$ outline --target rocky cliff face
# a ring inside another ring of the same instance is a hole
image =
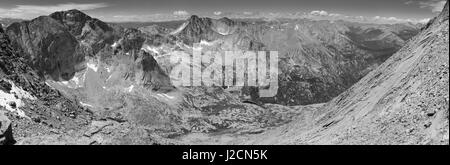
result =
[[[78,52],[79,46],[78,41],[66,29],[66,28],[50,17],[43,16],[32,20],[18,23],[14,23],[6,29],[8,34],[12,40],[12,44],[15,50],[19,50],[23,56],[33,68],[35,68],[39,75],[57,80],[67,80],[71,78],[76,71],[76,66],[84,60],[84,55]]]

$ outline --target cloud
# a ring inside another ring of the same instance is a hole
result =
[[[189,14],[189,12],[182,10],[178,10],[180,11],[175,11],[174,10],[173,15],[180,16],[188,16]]]
[[[212,14],[219,16],[217,15],[222,15],[222,12],[220,11],[216,11]]]
[[[316,16],[328,16],[328,12],[326,11],[325,11],[321,10],[323,11],[311,11],[310,14]]]
[[[446,1],[446,0],[419,0],[413,1],[415,0],[410,0],[405,2],[406,5],[417,5],[421,8],[429,9],[430,10],[434,13],[438,13],[441,12],[445,5]]]
[[[5,17],[20,18],[27,19],[37,17],[41,15],[47,15],[57,11],[61,11],[73,9],[84,10],[84,11],[88,10],[92,10],[100,8],[108,7],[108,4],[104,3],[83,3],[85,4],[77,3],[63,3],[65,4],[47,5],[17,5],[14,7],[9,9],[1,8],[0,9],[0,16]]]

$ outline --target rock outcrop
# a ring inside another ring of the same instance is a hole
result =
[[[14,144],[15,142],[14,137],[13,139],[13,134],[12,129],[11,122],[4,114],[3,110],[1,108],[0,111],[0,145],[7,145]]]
[[[399,31],[409,31],[409,36],[413,36],[418,33],[418,28],[406,26],[401,28],[393,28],[392,25],[378,25],[343,22],[318,21],[302,20],[300,21],[279,27],[273,26],[263,32],[264,33],[254,38],[262,38],[259,42],[266,46],[268,50],[279,50],[280,62],[280,88],[277,96],[266,101],[273,103],[280,103],[290,105],[303,105],[327,102],[341,93],[383,62],[403,46],[409,38],[403,39],[396,34]]]

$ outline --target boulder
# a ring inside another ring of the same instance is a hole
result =
[[[14,144],[15,142],[12,131],[11,122],[4,114],[3,112],[0,112],[0,145],[7,145]]]

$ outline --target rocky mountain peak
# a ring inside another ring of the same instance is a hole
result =
[[[177,32],[177,35],[184,39],[185,42],[190,44],[192,43],[199,42],[203,39],[209,38],[212,34],[213,33],[214,33],[211,28],[213,24],[212,19],[208,18],[201,18],[196,15],[192,15],[180,28],[180,31]]]
[[[86,25],[87,26],[94,31],[100,31],[104,32],[108,31],[112,31],[112,28],[106,23],[97,19],[93,18],[86,14],[78,10],[74,9],[73,10],[63,11],[56,12],[49,15],[52,18],[58,21],[62,24],[67,27],[70,32],[75,36],[83,35],[83,29]]]
[[[422,30],[424,30],[431,27],[432,25],[437,23],[441,23],[445,21],[448,21],[449,19],[449,5],[448,1],[447,1],[441,13],[437,16],[430,20],[427,24],[422,27]]]
[[[188,20],[189,25],[188,26],[190,25],[194,27],[205,28],[207,28],[211,26],[211,22],[212,22],[210,18],[205,18],[207,17],[202,18],[196,15],[192,15]]]
[[[196,22],[194,21],[200,20],[200,17],[196,15],[192,15],[188,20],[190,22]]]
[[[74,9],[66,11],[61,11],[50,14],[50,18],[51,17],[57,20],[64,21],[62,20],[71,21],[84,22],[88,20],[91,20],[92,18],[86,14],[78,10]]]
[[[75,37],[71,35],[69,31],[65,27],[56,20],[48,16],[42,16],[35,19],[18,23],[14,23],[6,29],[8,35],[12,42],[11,43],[15,50],[22,51],[21,55],[27,59],[29,64],[43,77],[47,77],[48,76],[55,80],[66,79],[70,79],[75,69],[75,65],[83,59],[83,55],[76,52],[78,42]]]

